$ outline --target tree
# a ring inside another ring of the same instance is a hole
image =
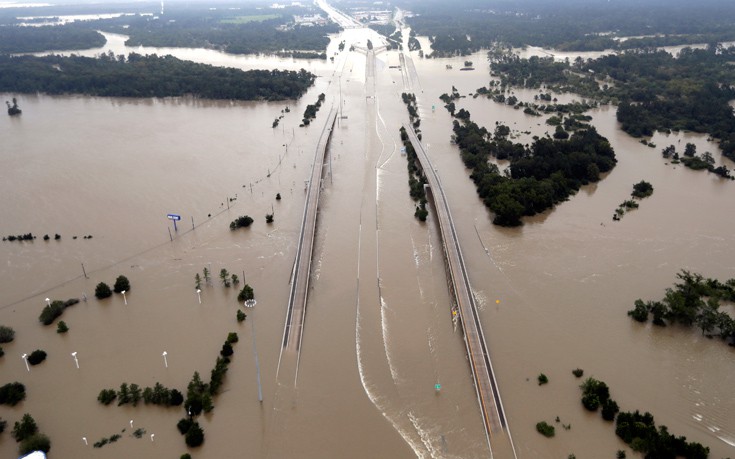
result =
[[[59,321],[57,325],[57,333],[62,334],[66,333],[70,330],[69,329],[67,325],[64,321]]]
[[[26,455],[32,452],[37,451],[42,451],[47,454],[51,447],[51,443],[49,438],[45,434],[37,433],[25,439],[21,443],[19,447],[19,453],[22,455]]]
[[[548,438],[553,437],[555,434],[555,430],[554,426],[550,425],[544,421],[542,421],[536,424],[536,430],[543,435]]]
[[[201,288],[201,278],[198,272],[195,275],[195,288],[196,290],[200,290]]]
[[[691,143],[687,143],[685,147],[684,155],[688,157],[694,157],[696,154],[696,145],[695,145]]]
[[[547,384],[549,380],[548,381],[548,377],[544,374],[542,373],[538,375],[538,384],[541,385]]]
[[[250,217],[246,215],[245,216],[241,216],[236,219],[230,223],[230,230],[235,230],[239,228],[251,226],[250,225],[255,221]]]
[[[6,101],[6,104],[8,108],[8,115],[13,116],[14,116],[18,115],[22,113],[21,109],[18,106],[16,98],[12,98],[12,104],[11,106],[10,102]]]
[[[631,195],[638,198],[642,198],[650,196],[653,192],[653,187],[649,182],[643,181],[636,183],[633,187],[633,191]]]
[[[104,299],[109,297],[112,295],[112,291],[109,286],[105,283],[101,282],[96,286],[95,291],[95,295],[97,299]]]
[[[222,268],[219,276],[222,282],[225,287],[230,287],[230,275],[226,269]]]
[[[114,285],[114,292],[116,293],[120,293],[124,291],[129,292],[130,290],[130,285],[129,281],[125,276],[121,275],[117,277],[117,278]]]
[[[203,273],[204,279],[207,285],[210,285],[211,283],[211,279],[209,270],[205,267],[203,270]]]
[[[24,400],[26,395],[25,390],[25,386],[21,383],[15,382],[3,385],[0,389],[0,405],[14,406]]]
[[[39,364],[45,360],[47,356],[46,352],[42,350],[35,350],[28,355],[27,360],[30,365],[35,365]]]
[[[231,277],[231,282],[233,286],[235,286],[239,284],[239,279],[237,275],[236,274],[232,274]]]
[[[204,432],[197,422],[193,422],[193,423],[188,430],[185,435],[185,441],[188,446],[193,448],[198,447],[202,445],[204,441]]]
[[[31,415],[27,413],[25,413],[22,418],[21,421],[15,422],[13,430],[11,434],[14,439],[18,442],[22,442],[25,439],[30,437],[38,432],[38,427],[35,421]]]
[[[104,389],[100,391],[100,392],[97,398],[98,401],[104,405],[109,405],[114,401],[117,396],[115,389]]]
[[[239,293],[237,298],[239,302],[243,303],[245,301],[252,299],[254,299],[254,291],[252,287],[248,284],[245,284],[242,289]]]
[[[8,343],[13,341],[15,335],[15,331],[10,327],[0,325],[0,344],[4,343]]]
[[[236,318],[238,322],[242,322],[246,319],[246,315],[243,311],[238,309],[236,314]]]
[[[266,214],[265,217],[266,223],[271,224],[269,223],[273,223],[274,219],[274,216],[271,212],[271,214]]]

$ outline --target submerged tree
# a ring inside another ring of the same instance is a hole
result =
[[[13,116],[14,116],[18,115],[22,113],[22,111],[18,106],[15,96],[12,100],[12,106],[9,101],[5,101],[8,108],[8,115]]]

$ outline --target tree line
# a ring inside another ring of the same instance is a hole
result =
[[[684,130],[708,134],[717,139],[724,155],[735,160],[735,115],[728,101],[735,99],[735,68],[729,63],[735,59],[735,47],[725,48],[716,45],[703,49],[684,48],[677,58],[664,51],[646,50],[605,56],[585,61],[580,58],[571,63],[556,62],[551,58],[532,57],[525,60],[499,51],[491,53],[492,71],[501,78],[501,87],[514,86],[537,88],[544,84],[558,92],[572,92],[604,102],[618,103],[617,118],[624,131],[635,137],[650,136],[657,130],[666,132]]]
[[[562,3],[539,0],[520,2],[461,0],[449,3],[436,1],[404,0],[400,4],[416,13],[406,20],[419,35],[430,36],[434,56],[466,55],[487,48],[498,42],[504,42],[516,47],[533,46],[550,47],[566,51],[600,51],[608,49],[624,49],[661,43],[672,44],[708,43],[735,40],[735,10],[726,7],[725,3],[708,0],[691,4],[682,0],[645,2],[625,1],[575,1]],[[645,38],[619,41],[614,38],[656,34],[665,35],[657,39]]]
[[[165,97],[188,96],[211,99],[256,100],[273,100],[296,99],[302,96],[315,80],[315,75],[307,71],[253,70],[247,71],[231,68],[223,68],[181,60],[172,56],[142,55],[131,53],[127,58],[110,53],[94,58],[78,56],[63,57],[58,55],[41,57],[0,55],[0,91],[21,93],[72,94],[119,97]]]

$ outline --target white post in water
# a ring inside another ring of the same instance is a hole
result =
[[[86,437],[82,437],[82,440],[85,444],[85,446],[88,446],[88,442]]]
[[[46,298],[45,300],[48,306],[50,306],[51,305],[50,300],[50,298]]]
[[[201,303],[201,289],[197,289],[196,291],[198,296],[198,301],[200,305]]]
[[[71,353],[71,354],[74,359],[75,363],[77,369],[79,369],[79,365],[77,355],[77,351]]]
[[[168,367],[167,362],[167,352],[165,351],[164,350],[162,354],[164,361],[164,363],[166,368]]]
[[[262,390],[260,376],[259,360],[257,351],[256,342],[256,335],[254,323],[254,317],[251,317],[251,324],[252,336],[253,350],[255,358],[256,370],[256,374],[258,389],[258,396],[259,402],[263,402]],[[256,300],[252,299],[245,301],[245,307],[251,308],[255,306]]]
[[[127,305],[126,295],[126,291],[125,290],[121,290],[123,291],[121,292],[124,298],[124,304]]]
[[[132,430],[133,426],[133,421],[132,419],[128,422],[130,422],[130,427]]]
[[[27,354],[24,353],[22,356],[22,358],[24,361],[28,372],[30,372],[29,364],[27,358]]]

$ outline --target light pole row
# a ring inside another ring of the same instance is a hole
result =
[[[28,360],[28,355],[29,354],[25,353],[21,356],[25,364],[27,371],[30,372],[30,368]],[[79,362],[77,355],[78,354],[76,351],[71,353],[71,355],[73,358],[76,368],[80,369]],[[163,351],[162,356],[163,356],[165,368],[168,368],[167,357],[168,354],[167,351]]]

